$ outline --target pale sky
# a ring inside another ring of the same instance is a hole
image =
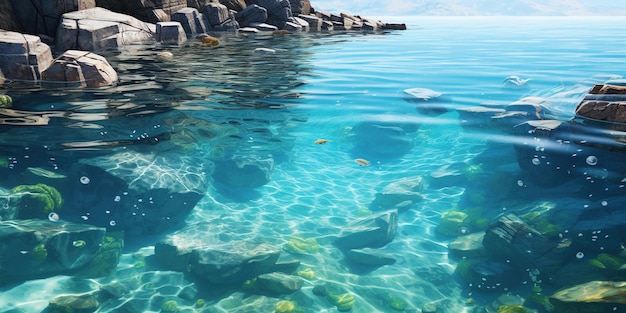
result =
[[[626,0],[500,0],[414,0],[410,1],[402,0],[389,0],[385,1],[373,0],[348,1],[342,0],[311,0],[312,6],[317,10],[338,13],[343,12],[368,16],[411,15],[626,15]]]

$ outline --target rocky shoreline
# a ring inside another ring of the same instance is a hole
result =
[[[216,0],[210,1],[194,0],[149,1],[65,0],[50,4],[45,1],[6,1],[0,5],[3,13],[0,22],[0,85],[7,81],[42,83],[52,82],[61,87],[101,87],[115,84],[117,80],[115,69],[101,56],[95,53],[100,50],[120,47],[134,43],[155,41],[165,44],[182,44],[188,40],[202,34],[221,32],[244,34],[263,32],[274,32],[277,36],[295,32],[322,32],[352,31],[371,32],[407,29],[405,24],[391,24],[346,13],[334,14],[316,11],[307,0]],[[219,45],[219,39],[204,34],[200,39],[204,45]]]

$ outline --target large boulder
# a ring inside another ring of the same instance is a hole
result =
[[[153,40],[153,35],[156,31],[156,26],[139,20],[131,16],[113,12],[103,8],[97,7],[95,8],[63,14],[62,19],[58,26],[56,34],[56,50],[61,51],[73,49],[78,50],[95,51],[108,48],[116,48],[130,43],[142,41]]]
[[[281,268],[276,263],[280,255],[280,250],[265,244],[255,244],[245,241],[221,241],[218,237],[198,239],[193,228],[192,228],[169,235],[155,245],[155,260],[166,269],[180,271],[190,271],[192,275],[202,280],[217,284],[239,284],[249,279],[256,278],[259,274],[274,272]]]
[[[180,0],[127,0],[123,1],[115,0],[95,0],[97,6],[121,13],[131,15],[137,19],[151,23],[170,21],[170,16],[175,12],[183,8],[188,6],[188,2],[192,2],[194,1]]]
[[[61,15],[68,12],[83,10],[96,7],[96,0],[36,0],[30,1],[14,0],[10,0],[15,17],[21,26],[24,32],[30,34],[42,34],[47,36],[54,37]]]
[[[82,159],[71,167],[68,176],[70,183],[62,193],[72,200],[67,202],[64,208],[70,216],[87,220],[90,224],[106,227],[111,230],[123,230],[129,235],[142,235],[159,233],[179,225],[205,193],[208,186],[207,173],[212,169],[206,168],[207,162],[200,159],[193,161],[188,158],[181,160],[179,156],[167,153],[155,154],[140,153],[130,150],[98,157]]]
[[[208,23],[207,27],[211,30],[220,31],[233,31],[239,29],[239,23],[236,21],[234,13],[228,9],[225,5],[218,3],[209,3],[204,8],[202,12],[207,19]]]
[[[175,21],[169,22],[158,22],[157,25],[155,37],[156,41],[167,44],[181,44],[187,41],[187,36],[184,28],[179,22]]]
[[[267,9],[268,15],[267,23],[276,26],[280,29],[284,28],[285,23],[290,21],[293,16],[289,0],[258,0],[257,3],[258,5]]]
[[[42,80],[47,83],[54,82],[56,87],[61,86],[57,83],[64,83],[63,85],[75,87],[99,87],[112,85],[116,83],[118,79],[117,73],[108,62],[105,58],[97,54],[86,51],[68,50],[56,59],[51,66],[42,72]]]
[[[0,258],[0,279],[12,281],[49,276],[79,269],[89,263],[97,254],[104,239],[105,229],[83,224],[61,221],[33,220],[13,220],[0,222],[0,250],[3,254]]]
[[[268,15],[266,9],[255,4],[251,4],[251,5],[247,7],[243,10],[237,13],[235,16],[237,20],[241,26],[245,27],[249,26],[254,23],[264,23],[267,19]]]
[[[383,246],[392,241],[395,236],[397,225],[397,219],[398,211],[394,209],[377,214],[355,220],[344,227],[343,231],[336,239],[335,244],[339,247],[345,249],[355,249],[369,247],[375,248]]]
[[[171,16],[171,20],[179,22],[182,26],[186,33],[186,34],[191,35],[197,34],[206,33],[208,21],[203,14],[194,8],[187,7],[177,11]]]
[[[16,17],[12,4],[8,1],[0,1],[0,29],[6,30],[8,31],[23,32],[23,29]]]
[[[309,0],[289,0],[293,16],[294,15],[304,14],[306,15],[311,13],[312,9],[311,4]]]
[[[385,210],[394,208],[403,209],[409,208],[414,204],[422,200],[423,198],[422,192],[424,189],[425,184],[423,179],[419,175],[414,177],[409,177],[401,179],[384,186],[381,191],[376,193],[375,198],[370,205],[371,209],[379,210],[381,209]]]
[[[23,34],[15,32],[0,30],[0,70],[6,79],[12,79],[24,81],[38,81],[41,77],[41,72],[47,68],[53,61],[51,50],[49,46],[41,42],[40,37],[36,36]]]
[[[213,176],[215,180],[228,186],[240,188],[254,188],[262,186],[266,184],[270,181],[274,166],[274,160],[271,156],[263,157],[252,155],[236,154],[227,159],[223,160],[217,161]]]

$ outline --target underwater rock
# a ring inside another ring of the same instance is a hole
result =
[[[48,68],[41,73],[42,80],[47,83],[55,83],[55,86],[87,87],[91,88],[96,87],[110,86],[116,83],[118,79],[117,73],[104,57],[97,54],[86,51],[68,50],[58,57],[54,61]]]
[[[403,99],[408,102],[417,103],[416,110],[420,113],[425,115],[436,116],[446,113],[448,110],[447,106],[451,100],[440,92],[425,88],[412,88],[404,90],[405,96]]]
[[[3,251],[3,258],[0,258],[0,280],[11,281],[50,276],[79,269],[89,263],[97,254],[104,239],[105,229],[83,224],[79,224],[63,221],[52,222],[47,220],[36,220],[13,220],[0,222],[0,251]],[[78,242],[82,244],[74,244]]]
[[[92,278],[104,277],[112,273],[118,265],[124,246],[124,232],[112,232],[106,234],[104,239],[97,253],[89,263],[79,270],[76,274],[77,277]],[[79,241],[75,241],[73,246],[78,247],[77,242]]]
[[[192,36],[192,35],[206,33],[207,29],[207,25],[208,21],[205,16],[195,8],[187,7],[177,11],[171,16],[171,20],[178,22],[181,24],[187,35]]]
[[[408,133],[416,131],[418,127],[416,124],[409,123],[378,121],[368,121],[357,124],[351,129],[354,136],[355,146],[354,150],[357,152],[378,157],[399,157],[409,152],[413,145],[413,139]]]
[[[422,177],[418,176],[414,177],[406,177],[393,182],[383,187],[382,191],[376,193],[375,198],[370,205],[371,210],[382,210],[396,208],[400,211],[408,209],[417,202],[421,201],[423,197],[421,193],[425,187],[425,183]]]
[[[143,22],[131,16],[113,12],[101,7],[96,7],[88,9],[63,14],[56,33],[56,51],[64,51],[72,49],[77,50],[95,51],[108,48],[115,48],[136,42],[154,40],[153,35],[156,31],[156,25]]]
[[[505,112],[524,112],[528,113],[529,118],[541,120],[546,119],[550,112],[548,108],[551,104],[549,100],[539,97],[524,97],[519,100],[512,103],[505,108]]]
[[[89,313],[94,312],[99,308],[99,303],[95,295],[87,294],[82,294],[80,295],[63,295],[57,296],[51,299],[48,306],[47,310],[52,313]]]
[[[501,262],[496,262],[480,259],[461,259],[457,265],[454,274],[463,280],[464,284],[473,289],[487,291],[505,291],[521,283],[520,276],[523,270],[517,269],[507,263]]]
[[[225,160],[217,161],[213,175],[214,179],[229,186],[240,188],[254,188],[262,186],[268,183],[271,179],[271,175],[274,168],[274,159],[270,156],[263,157],[251,155],[236,154]]]
[[[345,254],[348,259],[355,263],[370,266],[377,266],[390,265],[395,263],[396,259],[392,256],[388,254],[382,252],[376,249],[365,248],[363,249],[352,249],[346,252]]]
[[[295,292],[301,289],[303,284],[303,279],[297,276],[288,275],[283,273],[277,272],[272,272],[259,275],[256,279],[256,288],[260,291],[265,294],[266,293],[272,296],[279,296],[285,294],[290,294]]]
[[[89,159],[82,159],[70,169],[70,184],[67,198],[72,198],[72,203],[65,206],[67,214],[82,218],[87,217],[86,222],[112,230],[124,230],[127,236],[155,234],[174,227],[184,220],[195,205],[204,195],[208,185],[209,163],[202,159],[193,160],[194,156],[188,155],[183,161],[176,155],[168,153],[152,154],[142,153],[131,150]]]
[[[459,108],[457,110],[459,123],[463,128],[468,129],[473,129],[488,128],[494,125],[492,118],[495,115],[504,113],[506,111],[502,108],[491,107],[483,106],[473,106],[475,107]]]
[[[448,210],[450,211],[443,212],[439,223],[435,229],[436,232],[442,235],[450,237],[455,237],[463,234],[469,225],[468,218],[468,214],[464,212],[460,211],[452,210]]]
[[[53,61],[51,50],[49,46],[41,42],[41,37],[8,31],[0,30],[0,71],[3,75],[5,79],[11,79],[34,82],[40,80],[41,74]]]
[[[578,285],[574,286],[558,291],[550,297],[550,301],[555,307],[554,312],[581,312],[598,313],[620,311],[626,309],[626,282],[620,281],[591,281]]]
[[[342,232],[335,241],[335,244],[342,249],[355,249],[369,247],[375,248],[383,246],[392,241],[395,235],[397,227],[397,219],[398,211],[395,209],[355,220],[344,227]]]
[[[459,258],[474,258],[484,256],[486,252],[483,243],[485,232],[479,232],[457,237],[456,239],[449,243],[448,247],[449,255]]]
[[[563,262],[563,249],[557,248],[558,242],[550,240],[529,225],[525,223],[514,214],[506,214],[497,219],[489,228],[486,232],[483,242],[483,244],[490,258],[497,260],[509,260],[511,264],[523,269],[530,268],[538,269],[542,273],[551,273],[557,270]]]

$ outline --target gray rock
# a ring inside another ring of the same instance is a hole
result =
[[[156,25],[143,22],[131,16],[113,12],[103,8],[97,7],[95,8],[63,14],[62,19],[57,29],[56,38],[56,50],[63,51],[72,49],[94,51],[107,48],[116,48],[130,43],[149,40],[154,40],[153,35],[156,30]]]
[[[383,187],[382,191],[376,193],[375,198],[369,208],[380,210],[381,209],[385,210],[395,208],[397,208],[401,210],[409,208],[416,203],[423,199],[422,193],[425,185],[424,180],[419,176],[414,177],[407,177],[391,183]]]
[[[626,282],[620,281],[591,281],[582,284],[563,289],[550,296],[550,301],[555,307],[554,312],[587,312],[591,313],[612,312],[619,312],[626,309],[626,297],[623,296],[626,291]]]
[[[97,54],[86,51],[68,50],[56,59],[50,67],[43,71],[41,75],[44,82],[54,82],[56,87],[60,82],[67,86],[80,87],[99,87],[112,85],[116,83],[118,79],[117,73],[108,62],[105,58]]]
[[[534,268],[538,269],[543,273],[548,273],[556,271],[561,265],[563,261],[563,251],[557,248],[558,243],[550,240],[529,225],[525,223],[514,214],[507,214],[502,216],[493,224],[489,228],[486,232],[483,242],[483,244],[488,254],[492,259],[509,261],[520,268]]]
[[[210,247],[203,249],[195,250],[195,257],[192,261],[191,265],[192,273],[199,278],[217,284],[238,284],[264,273],[271,272],[280,254],[280,250],[264,245],[255,245],[243,242],[236,242],[216,247]]]
[[[84,313],[89,313],[94,312],[99,308],[99,303],[95,295],[87,294],[83,294],[79,295],[60,295],[53,298],[49,301],[48,310],[51,312],[61,312]]]
[[[258,0],[257,3],[258,5],[267,9],[268,17],[266,22],[273,25],[277,26],[281,30],[293,15],[291,9],[289,0]]]
[[[346,257],[353,262],[364,265],[371,266],[377,266],[390,265],[395,263],[396,259],[392,256],[388,254],[382,252],[376,249],[365,248],[363,249],[352,249],[346,252]]]
[[[56,222],[45,220],[14,220],[0,222],[0,250],[3,254],[3,258],[0,258],[0,277],[9,280],[18,280],[56,275],[81,268],[90,262],[98,252],[105,234],[105,229],[87,225],[62,221]]]
[[[96,7],[96,0],[54,0],[56,1],[42,0],[25,1],[15,0],[9,0],[4,2],[10,1],[17,20],[25,33],[34,34],[44,34],[53,37],[55,36],[57,26],[61,15],[68,12],[88,9]]]
[[[220,3],[224,5],[230,10],[238,12],[244,10],[247,6],[246,1],[242,0],[219,0]]]
[[[475,258],[479,257],[484,256],[486,252],[482,242],[485,236],[485,232],[479,232],[461,236],[460,236],[448,244],[449,255],[459,258]]]
[[[172,235],[166,237],[155,245],[155,260],[166,269],[170,270],[183,272],[187,270],[191,263],[193,258],[195,258],[194,251],[195,247],[181,244],[178,239],[178,235]]]
[[[278,296],[284,294],[290,294],[295,292],[301,289],[303,284],[303,279],[299,277],[278,272],[268,273],[259,275],[256,280],[256,288],[264,293],[268,293],[272,295]]]
[[[285,23],[284,29],[291,31],[303,31],[307,32],[310,30],[310,26],[308,22],[305,20],[298,17],[292,17],[289,22]]]
[[[274,31],[278,30],[278,26],[277,28],[276,26],[264,23],[251,23],[250,26],[258,29],[261,31]]]
[[[187,36],[185,31],[181,23],[175,21],[173,22],[158,22],[156,26],[156,39],[158,42],[172,44],[181,44],[187,41]]]
[[[265,23],[267,19],[268,15],[266,9],[255,4],[251,4],[243,10],[239,12],[235,15],[236,20],[238,21],[240,25],[244,27],[249,26],[253,23]]]
[[[22,34],[15,32],[0,30],[0,69],[6,79],[11,79],[29,81],[38,81],[41,77],[41,72],[47,68],[53,61],[51,50],[49,46],[41,42],[40,38],[36,36]]]
[[[227,21],[230,17],[229,10],[226,6],[218,3],[210,3],[205,6],[202,12],[206,16],[211,27],[215,27],[221,25]]]
[[[333,22],[327,21],[323,21],[321,26],[321,30],[330,32],[334,30],[334,26]]]
[[[372,247],[374,248],[383,246],[392,241],[395,236],[397,225],[397,216],[398,212],[394,209],[370,216],[355,220],[346,226],[334,243],[339,247],[345,249],[355,249],[367,247]]]
[[[179,0],[127,0],[123,1],[115,0],[97,0],[97,6],[113,11],[132,16],[140,20],[152,23],[170,21],[170,16],[175,12],[188,6],[192,6],[199,9],[201,4],[195,1]],[[187,5],[189,1],[192,5]]]
[[[296,15],[303,14],[310,14],[312,10],[311,4],[309,0],[290,0],[290,5],[292,12],[292,14]]]
[[[233,156],[229,159],[216,162],[216,167],[213,176],[216,180],[232,187],[245,188],[254,188],[262,186],[268,183],[271,179],[271,175],[273,171],[274,161],[272,157],[259,157],[252,155],[243,155],[239,154]]]
[[[204,14],[200,13],[197,9],[188,7],[177,11],[171,16],[171,20],[179,22],[181,24],[187,35],[193,35],[197,34],[206,33],[208,20],[205,18]]]
[[[304,20],[309,24],[309,31],[320,31],[322,30],[322,26],[323,20],[320,18],[316,16],[312,15],[307,15],[301,14],[297,17]]]
[[[124,230],[128,235],[155,234],[171,228],[182,222],[195,205],[204,195],[208,186],[209,163],[200,159],[194,162],[189,160],[181,161],[179,157],[171,153],[145,154],[130,150],[89,159],[82,159],[70,169],[70,179],[72,183],[68,191],[74,203],[68,210],[78,209],[76,213],[69,213],[89,217],[88,222],[114,230]]]

